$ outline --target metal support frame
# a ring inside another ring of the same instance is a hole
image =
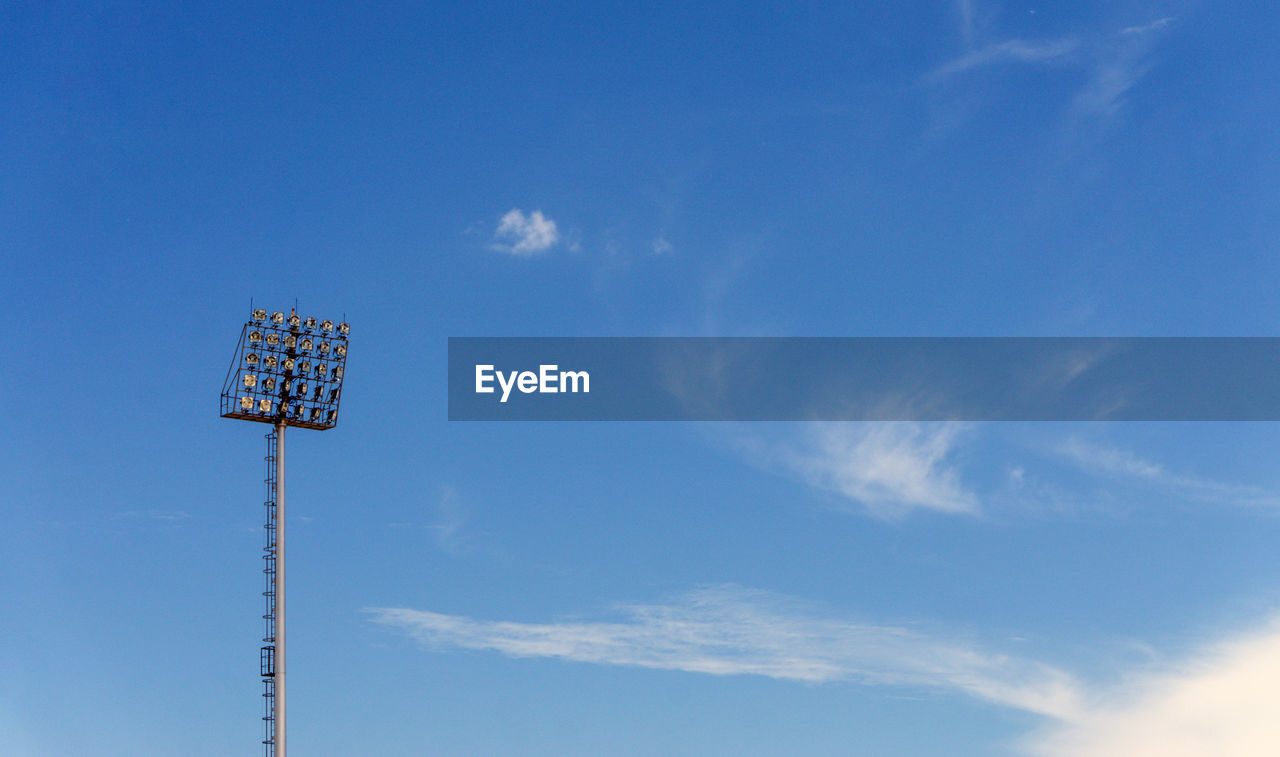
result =
[[[275,757],[283,752],[277,752],[276,725],[277,721],[277,681],[275,677],[277,668],[278,618],[278,594],[277,581],[279,564],[277,548],[278,542],[278,509],[279,495],[277,484],[283,477],[278,467],[279,453],[279,429],[274,429],[265,436],[267,447],[265,479],[266,488],[265,509],[265,543],[263,556],[265,584],[263,594],[265,602],[263,646],[260,655],[261,674],[264,687],[264,726],[263,743],[266,757]]]
[[[264,743],[266,757],[286,757],[286,688],[285,613],[285,423],[280,423],[267,436],[266,477],[265,481],[267,490],[265,531],[266,543],[264,548],[265,602],[263,646],[260,653],[260,663],[264,686]]]
[[[221,393],[221,416],[272,424],[273,430],[267,434],[264,569],[265,630],[260,655],[260,673],[264,688],[263,742],[266,757],[286,757],[285,538],[285,432],[288,425],[324,431],[336,426],[346,359],[349,324],[298,318],[295,312],[286,320],[281,312],[268,316],[265,310],[255,309],[250,321],[244,327]]]
[[[223,383],[220,410],[223,417],[273,424],[283,422],[290,426],[326,431],[336,426],[348,348],[347,324],[342,323],[339,331],[323,331],[297,326],[251,321],[243,327],[237,348]]]

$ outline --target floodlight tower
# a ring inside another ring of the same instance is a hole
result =
[[[288,315],[257,308],[243,328],[239,343],[221,392],[221,417],[271,424],[274,429],[267,434],[266,481],[267,485],[264,560],[266,611],[264,617],[266,627],[260,657],[260,671],[264,685],[264,743],[266,757],[286,757],[285,552],[285,429],[290,426],[326,431],[336,425],[348,347],[349,324],[298,316],[295,310]]]

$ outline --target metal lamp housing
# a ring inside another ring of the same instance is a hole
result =
[[[348,348],[349,325],[344,321],[337,326],[333,320],[299,316],[278,311],[270,312],[260,308],[254,310],[244,326],[222,390],[221,415],[229,418],[323,430],[336,426]],[[300,328],[317,329],[328,337],[325,342],[297,336]],[[288,379],[303,376],[308,380],[301,385]],[[298,359],[299,350],[308,353],[306,361]]]

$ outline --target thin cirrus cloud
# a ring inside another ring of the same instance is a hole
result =
[[[434,532],[434,538],[438,547],[448,553],[456,555],[466,552],[467,546],[463,533],[466,517],[465,508],[455,488],[451,486],[443,486],[435,502],[437,521],[428,527]]]
[[[1280,719],[1274,718],[1274,682],[1280,679],[1280,623],[1273,621],[1256,630],[1219,641],[1177,663],[1125,676],[1118,686],[1092,686],[1059,668],[1029,659],[939,639],[911,629],[815,614],[789,598],[733,585],[708,586],[661,604],[620,604],[613,620],[540,623],[491,621],[405,608],[367,608],[373,622],[409,635],[429,648],[491,651],[515,658],[551,658],[582,663],[637,667],[716,675],[754,675],[815,685],[843,681],[860,685],[906,687],[958,694],[1045,718],[1045,724],[1022,739],[1018,750],[1030,757],[1187,757],[1211,754],[1249,757],[1280,754]]]
[[[1130,35],[1140,35],[1164,29],[1176,20],[1174,17],[1164,17],[1146,24],[1127,27],[1121,30],[1121,34]]]
[[[620,604],[620,620],[535,623],[490,621],[404,608],[368,608],[374,622],[407,633],[429,647],[493,651],[516,658],[542,657],[597,664],[640,667],[719,675],[753,675],[812,684],[841,681],[959,691],[986,701],[1059,718],[1074,717],[1079,709],[1076,683],[1070,676],[1050,666],[940,641],[906,628],[862,623],[804,612],[784,596],[724,584],[695,590],[664,604]]]
[[[1075,51],[1079,46],[1079,41],[1073,37],[1043,42],[1034,42],[1018,39],[1008,40],[983,47],[969,52],[942,65],[931,74],[929,79],[937,82],[960,73],[985,66],[1006,62],[1041,63],[1060,58]]]
[[[555,221],[547,217],[539,210],[534,210],[527,214],[517,208],[513,208],[500,218],[494,234],[493,249],[520,257],[532,257],[543,253],[550,249],[561,240]]]
[[[876,517],[894,521],[918,509],[954,514],[974,515],[979,512],[978,497],[963,485],[952,455],[965,426],[957,423],[872,422],[864,423],[805,423],[798,435],[777,440],[745,435],[734,441],[738,449],[761,468],[797,477],[809,486],[838,495],[852,507]]]
[[[1162,465],[1142,458],[1125,449],[1088,442],[1078,438],[1071,438],[1057,448],[1059,455],[1090,474],[1166,492],[1184,499],[1208,503],[1263,507],[1280,507],[1280,496],[1260,487],[1204,478],[1173,471]]]
[[[1073,115],[1104,119],[1115,115],[1124,104],[1126,96],[1152,69],[1151,49],[1157,36],[1177,20],[1172,17],[1163,17],[1147,23],[1124,27],[1117,33],[1098,33],[1081,37],[1076,35],[1041,41],[1031,41],[1018,38],[995,41],[982,46],[974,46],[976,34],[974,19],[977,12],[973,0],[962,0],[958,5],[961,35],[966,46],[962,54],[936,68],[924,77],[926,84],[939,85],[964,73],[1001,64],[1049,65],[1058,63],[1088,72],[1087,82],[1075,95],[1071,104]]]

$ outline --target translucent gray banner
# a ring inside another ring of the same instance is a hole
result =
[[[1280,419],[1280,337],[1210,338],[449,338],[449,420],[648,421],[941,421],[1096,421],[1255,421]]]

